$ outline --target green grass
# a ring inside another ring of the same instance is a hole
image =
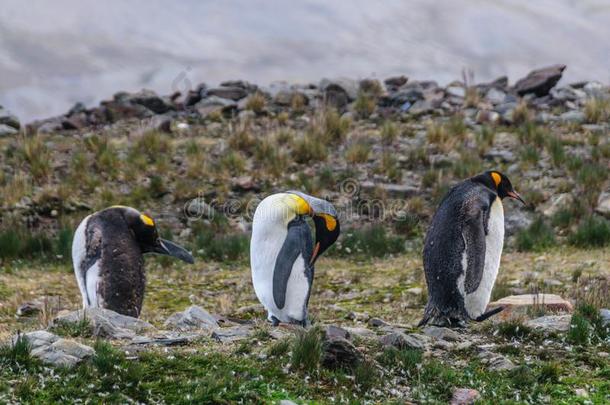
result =
[[[0,230],[0,259],[33,259],[42,258],[67,261],[71,259],[72,230],[68,228],[61,228],[55,235],[40,231],[33,231],[18,225],[12,226],[8,223],[6,228]]]
[[[584,220],[578,227],[575,233],[569,236],[569,241],[572,245],[583,248],[602,247],[610,244],[610,222],[600,217],[591,216]]]
[[[297,334],[292,343],[291,352],[291,364],[294,369],[300,370],[311,373],[317,370],[320,364],[322,353],[323,342],[322,337],[322,331],[318,328],[310,328],[310,329],[297,332]]]
[[[516,238],[516,246],[519,251],[541,251],[555,245],[556,243],[554,233],[552,228],[544,222],[541,218],[537,218],[528,228],[518,232]]]
[[[369,257],[382,257],[388,255],[402,253],[405,249],[405,241],[403,237],[390,234],[383,225],[378,224],[355,230],[348,230],[339,239],[337,248],[333,250],[337,255],[344,256],[348,256],[359,255]]]

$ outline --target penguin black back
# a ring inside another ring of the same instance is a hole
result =
[[[423,261],[428,291],[428,301],[420,326],[429,322],[438,325],[455,325],[471,319],[485,318],[484,314],[480,313],[480,308],[486,306],[499,266],[499,258],[502,249],[504,229],[501,199],[507,196],[522,201],[506,177],[498,172],[494,171],[484,173],[464,181],[454,186],[442,200],[432,220],[426,235],[423,253]]]

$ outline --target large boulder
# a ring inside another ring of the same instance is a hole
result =
[[[187,330],[213,330],[219,327],[217,320],[205,310],[198,306],[190,306],[184,311],[175,313],[166,320],[164,324],[166,328],[176,329],[184,331]]]
[[[110,310],[102,308],[86,308],[88,309],[75,311],[59,316],[52,321],[51,328],[59,326],[63,324],[77,324],[83,322],[89,325],[90,333],[94,336],[104,337],[112,339],[132,339],[137,335],[149,331],[154,331],[155,329],[150,323],[136,318],[120,314]]]
[[[554,87],[561,78],[562,74],[566,67],[566,65],[559,64],[531,71],[527,76],[517,81],[514,87],[515,92],[521,96],[532,93],[539,97],[541,97],[549,94],[550,90]]]
[[[421,350],[425,349],[428,342],[428,337],[417,334],[406,334],[397,330],[396,332],[392,332],[380,338],[379,341],[383,346],[391,346],[396,348],[400,350],[408,348]]]
[[[130,94],[123,100],[131,104],[140,105],[157,114],[161,114],[165,113],[174,108],[172,104],[167,100],[159,96],[153,91],[144,89],[137,93]]]
[[[10,136],[14,135],[18,133],[18,130],[11,126],[9,126],[4,124],[0,124],[0,137],[9,136]]]
[[[21,126],[21,125],[17,117],[1,106],[0,107],[0,125],[3,125],[14,128],[14,129],[19,130]]]
[[[558,295],[541,293],[539,294],[528,294],[508,296],[496,301],[489,303],[487,309],[488,311],[495,308],[502,307],[505,309],[496,317],[500,319],[507,319],[515,317],[520,317],[528,314],[535,310],[539,310],[547,312],[556,313],[562,312],[565,313],[570,313],[574,310],[572,304]]]
[[[595,211],[601,215],[605,216],[606,218],[610,218],[610,191],[606,191],[601,193],[598,199],[597,205],[595,209]]]
[[[549,315],[525,321],[525,325],[533,329],[545,332],[566,332],[570,329],[571,315]]]
[[[73,340],[65,339],[46,331],[43,330],[26,333],[19,338],[25,339],[30,346],[31,351],[31,355],[39,359],[45,363],[55,366],[65,366],[70,367],[75,365],[87,358],[95,354],[94,349],[89,346],[81,344]],[[16,342],[19,337],[13,339],[13,344]]]

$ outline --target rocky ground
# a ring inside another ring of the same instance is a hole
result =
[[[272,402],[282,400],[329,402],[468,402],[478,397],[481,402],[605,403],[610,396],[607,324],[610,228],[610,103],[608,86],[593,81],[556,87],[565,66],[554,66],[536,71],[510,86],[506,77],[480,85],[466,77],[447,86],[400,77],[380,81],[324,80],[316,85],[259,87],[239,80],[163,97],[148,91],[132,94],[122,93],[92,109],[78,104],[66,115],[24,125],[0,108],[0,339],[10,343],[0,350],[0,402],[59,402],[66,398],[105,402]],[[426,297],[420,255],[423,233],[440,197],[457,181],[493,167],[507,174],[529,205],[506,204],[507,246],[493,298],[543,293],[534,299],[508,298],[515,305],[495,319],[464,330],[416,329]],[[269,328],[250,286],[247,262],[249,221],[257,202],[268,193],[294,187],[330,199],[340,211],[343,235],[318,266],[311,306],[316,328],[306,332],[293,328]],[[190,246],[198,260],[192,268],[160,258],[148,258],[148,289],[141,324],[108,314],[76,314],[80,301],[69,263],[71,235],[76,224],[90,212],[114,204],[131,205],[154,216],[165,236]],[[21,340],[15,337],[17,329],[27,333]]]

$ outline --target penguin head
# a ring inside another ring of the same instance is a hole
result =
[[[340,233],[340,226],[338,218],[338,213],[332,204],[326,200],[314,197],[299,191],[287,191],[288,198],[294,202],[291,205],[295,211],[295,215],[308,215],[312,217],[315,225],[316,239],[313,254],[309,262],[313,264],[321,254],[334,244]]]
[[[498,171],[492,170],[494,171],[488,171],[482,174],[475,177],[474,179],[482,183],[496,192],[501,199],[508,197],[519,201],[524,204],[526,203],[521,197],[514,189],[509,179],[505,175]]]
[[[160,238],[158,232],[155,222],[149,215],[142,213],[135,209],[128,207],[112,207],[122,211],[123,216],[136,241],[139,245],[142,253],[154,253],[171,256],[192,264],[194,260],[192,255],[182,247],[170,241]]]

